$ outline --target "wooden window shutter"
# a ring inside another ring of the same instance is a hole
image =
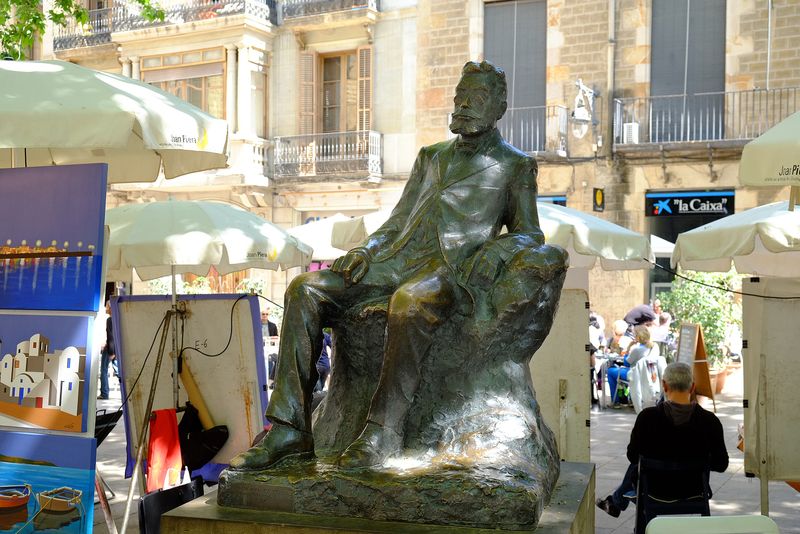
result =
[[[371,129],[372,125],[371,121],[372,101],[372,46],[366,46],[357,48],[358,66],[358,131],[367,131]]]
[[[299,135],[309,135],[315,133],[316,101],[316,88],[317,54],[314,52],[301,52],[299,66],[299,80],[300,84],[299,93]]]

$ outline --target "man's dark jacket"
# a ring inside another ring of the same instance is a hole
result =
[[[653,459],[675,461],[707,461],[711,471],[724,472],[728,465],[728,456],[721,423],[715,415],[696,404],[688,422],[675,426],[665,410],[665,403],[660,403],[656,406],[646,408],[638,416],[631,434],[631,439],[626,453],[630,463],[637,464],[640,455]],[[653,493],[667,499],[697,495],[701,489],[699,481],[687,481],[685,475],[675,477],[656,477],[653,483],[655,487]]]

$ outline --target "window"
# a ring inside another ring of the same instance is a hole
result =
[[[36,349],[37,347],[37,343],[35,342],[34,341],[32,345],[33,349]]]
[[[68,391],[72,391],[73,388],[73,384],[70,382],[68,385]]]
[[[652,111],[650,120],[651,140],[655,142],[720,139],[724,137],[725,44],[726,0],[653,0],[651,48],[651,85]]]
[[[322,58],[322,132],[353,131],[357,130],[358,104],[358,78],[356,56],[354,52],[343,55]]]
[[[14,368],[17,369],[20,367],[20,361],[18,360],[17,359],[14,363]]]
[[[158,56],[150,56],[142,58],[142,72],[143,80],[194,105],[218,118],[225,118],[224,69],[224,54],[221,48],[194,51]]]
[[[505,71],[508,88],[508,110],[497,126],[508,142],[524,151],[544,151],[546,139],[546,2],[542,0],[518,0],[487,4],[485,8],[484,33],[484,55],[486,59]]]
[[[372,51],[370,45],[351,51],[321,56],[313,52],[302,52],[300,59],[300,134],[363,131],[371,130],[372,76]]]
[[[66,368],[69,369],[71,365],[71,358],[67,358],[66,361]]]

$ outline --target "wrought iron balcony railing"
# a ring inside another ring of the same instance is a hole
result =
[[[274,141],[275,149],[275,175],[280,177],[297,176],[312,176],[328,174],[381,176],[382,172],[383,139],[380,133],[373,131],[354,131],[294,136],[276,137]]]
[[[82,47],[95,46],[111,42],[112,8],[89,10],[89,23],[84,25],[78,24],[74,19],[69,18],[65,26],[55,25],[53,29],[53,44],[55,51]]]
[[[525,152],[540,152],[566,155],[568,114],[566,107],[561,105],[515,108],[509,108],[503,117],[498,123],[498,128],[505,140],[512,145]]]
[[[142,17],[139,6],[119,2],[108,8],[89,11],[89,24],[80,25],[71,20],[65,27],[55,26],[54,31],[54,47],[56,51],[97,45],[111,42],[111,32],[122,32],[172,24],[177,24],[240,14],[245,14],[255,18],[277,24],[276,0],[176,0],[159,3],[165,13],[164,21],[149,21]]]
[[[373,10],[378,10],[378,0],[282,0],[282,15],[284,19],[289,19],[298,17],[343,11],[361,8],[367,8]]]
[[[721,141],[745,141],[756,137],[781,120],[799,109],[800,101],[800,87],[777,89],[758,89],[746,91],[705,93],[689,95],[679,95],[616,99],[614,117],[614,144],[624,146],[652,143],[658,144]]]
[[[176,0],[160,3],[161,8],[165,11],[164,21],[148,21],[141,16],[138,6],[121,3],[113,6],[113,32],[128,31],[151,27],[190,22],[238,14],[246,14],[262,20],[277,24],[277,12],[275,6],[275,0]]]

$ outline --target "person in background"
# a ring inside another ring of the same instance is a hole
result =
[[[617,389],[617,383],[620,376],[623,380],[627,380],[627,374],[629,366],[627,358],[627,352],[634,340],[628,333],[629,325],[625,320],[616,320],[613,326],[613,335],[609,343],[609,354],[613,360],[618,365],[609,365],[606,373],[609,386],[609,389],[614,406],[619,406],[621,400],[618,396]]]
[[[265,307],[261,312],[262,341],[268,348],[270,339],[279,335],[277,325],[273,322],[269,320],[270,311],[269,307]],[[272,352],[267,355],[268,361],[268,377],[271,382],[274,381],[275,371],[277,364],[277,352]],[[270,384],[270,389],[272,389],[274,384]]]
[[[652,305],[651,307],[656,316],[660,316],[663,311],[662,306],[660,299],[657,298],[652,301]]]
[[[267,306],[261,313],[262,339],[266,342],[269,337],[279,336],[278,331],[277,325],[273,322],[269,320],[270,310]]]
[[[635,494],[638,477],[638,464],[640,456],[652,459],[679,462],[707,461],[711,471],[724,472],[727,468],[729,459],[723,434],[723,427],[716,415],[705,410],[691,399],[695,388],[691,366],[682,362],[668,364],[664,372],[662,386],[666,400],[652,407],[645,408],[637,417],[631,435],[627,450],[627,457],[630,463],[620,486],[610,495],[596,502],[597,507],[616,518],[629,505],[625,495]],[[698,494],[700,489],[684,480],[663,479],[659,481],[659,498],[678,499]]]
[[[607,344],[604,331],[605,329],[605,324],[602,316],[593,311],[590,311],[589,316],[589,341],[592,347],[592,356],[594,356],[594,352],[598,351],[602,352]]]
[[[602,373],[597,367],[597,357],[603,357],[607,342],[604,334],[605,325],[602,316],[591,310],[589,316],[589,339],[590,347],[589,360],[591,377],[590,386],[592,404],[597,404],[599,400],[597,391],[603,387],[602,382]]]
[[[646,304],[642,304],[634,307],[622,318],[629,325],[626,332],[629,337],[633,338],[634,336],[633,331],[636,326],[643,325],[649,327],[651,327],[656,324],[658,318],[652,307]]]
[[[314,388],[313,392],[323,391],[331,368],[330,355],[330,351],[332,350],[331,329],[327,328],[323,330],[323,347],[316,365],[316,369],[318,374],[318,381]]]
[[[635,343],[630,346],[628,352],[626,359],[630,367],[635,366],[641,359],[648,358],[655,358],[659,356],[659,349],[657,345],[651,341],[651,334],[649,329],[643,325],[635,326],[634,332],[635,336]]]
[[[100,394],[97,398],[100,400],[109,400],[109,389],[108,374],[110,362],[116,359],[115,346],[113,334],[110,299],[105,302],[105,310],[107,315],[106,324],[106,342],[101,351],[100,380]]]
[[[620,319],[614,322],[612,326],[612,337],[608,340],[607,351],[621,357],[626,353],[629,346],[633,341],[633,337],[628,335],[627,336],[628,325],[625,321]]]

